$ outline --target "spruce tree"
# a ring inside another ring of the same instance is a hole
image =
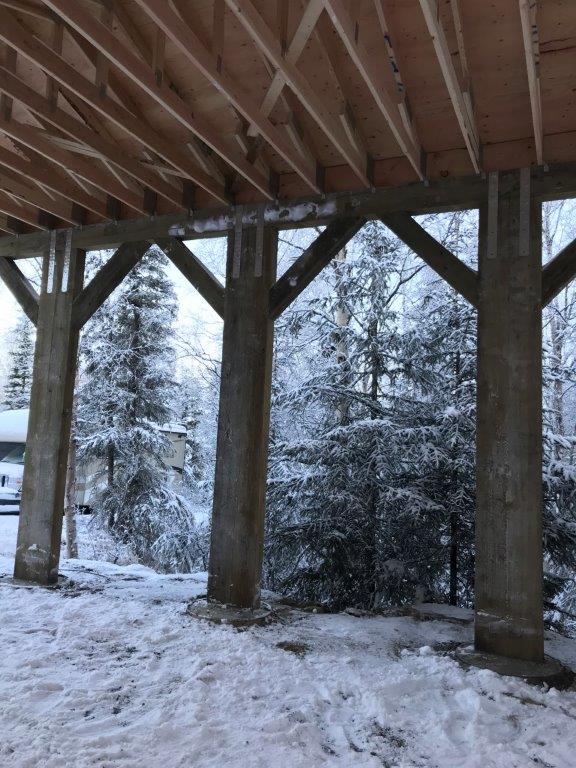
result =
[[[398,368],[398,312],[403,288],[420,270],[406,250],[378,224],[369,224],[323,277],[330,289],[311,298],[300,325],[308,336],[307,353],[302,378],[275,395],[274,420],[292,421],[288,440],[282,430],[272,431],[267,526],[266,577],[268,585],[288,591],[299,599],[325,602],[336,609],[348,606],[377,607],[385,601],[391,573],[397,573],[397,562],[387,533],[381,497],[390,471],[387,443],[389,427],[384,408],[386,384],[395,378]]]
[[[78,402],[79,447],[82,460],[97,459],[106,466],[106,477],[97,505],[98,517],[117,540],[131,548],[141,561],[165,570],[190,570],[196,558],[191,530],[195,522],[184,497],[172,488],[164,459],[169,449],[168,440],[159,427],[174,417],[175,384],[174,379],[174,352],[171,345],[172,326],[176,315],[176,300],[173,287],[166,275],[167,260],[160,250],[152,248],[126,278],[117,295],[95,318],[84,339],[85,380]]]
[[[4,391],[4,398],[3,405],[9,409],[20,409],[29,407],[34,355],[34,329],[31,323],[25,315],[21,313],[11,334],[9,355],[10,359],[7,381]]]

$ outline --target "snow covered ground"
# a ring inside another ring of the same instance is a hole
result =
[[[538,689],[488,672],[464,671],[446,652],[456,644],[471,641],[470,628],[438,621],[418,622],[408,617],[358,618],[348,615],[295,614],[271,626],[243,631],[208,625],[185,615],[187,600],[205,592],[205,574],[166,576],[134,564],[120,566],[95,560],[63,561],[62,571],[71,580],[61,589],[30,588],[11,584],[5,576],[0,578],[0,767],[5,768],[275,768],[383,768],[527,768],[531,767],[568,768],[576,763],[576,692]],[[0,517],[0,574],[11,573],[17,522],[16,517]],[[563,637],[550,637],[549,652],[576,666],[576,643]]]

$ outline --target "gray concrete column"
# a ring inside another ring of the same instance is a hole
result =
[[[489,199],[481,214],[479,266],[477,462],[476,569],[476,606],[475,639],[476,650],[505,656],[537,661],[543,659],[542,452],[542,334],[541,289],[541,206],[531,199],[529,169],[489,175]]]
[[[42,277],[31,398],[14,577],[41,584],[57,582],[68,454],[78,343],[78,332],[72,328],[72,306],[74,298],[82,287],[84,268],[84,253],[71,247],[70,231],[51,232],[51,245],[43,257]]]

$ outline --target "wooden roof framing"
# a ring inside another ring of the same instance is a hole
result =
[[[21,233],[153,216],[168,216],[234,204],[293,200],[312,195],[359,191],[529,165],[576,161],[576,70],[573,65],[576,35],[576,7],[571,0],[496,0],[489,4],[459,0],[170,0],[0,0],[0,231]]]

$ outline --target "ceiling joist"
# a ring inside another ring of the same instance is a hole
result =
[[[389,127],[402,152],[407,158],[420,179],[424,179],[424,173],[422,167],[421,149],[415,143],[413,138],[406,129],[397,106],[389,95],[378,64],[365,48],[356,33],[356,26],[349,14],[342,0],[324,0],[326,9],[350,57],[366,85],[379,110]]]
[[[162,157],[180,171],[184,177],[198,184],[222,203],[229,203],[229,196],[221,185],[208,174],[200,169],[171,142],[151,129],[123,106],[109,98],[101,98],[96,86],[36,37],[22,28],[11,14],[0,7],[0,40],[13,47],[55,79],[68,90],[78,96],[104,117],[112,121],[135,139]]]
[[[359,154],[356,147],[352,145],[340,123],[328,110],[318,97],[315,91],[295,64],[283,56],[281,43],[254,6],[249,0],[226,0],[228,6],[234,13],[258,47],[262,50],[273,65],[281,74],[284,80],[354,172],[364,185],[371,186],[367,171],[367,157]]]
[[[146,65],[137,54],[123,44],[107,26],[81,7],[78,3],[71,0],[45,0],[46,4],[82,35],[126,76],[172,115],[178,122],[197,136],[239,173],[253,184],[258,191],[270,200],[273,196],[269,188],[269,180],[259,172],[244,158],[233,152],[216,130],[201,117],[193,113],[189,106],[173,91],[163,84],[159,85],[151,68]],[[187,32],[178,16],[165,2],[160,2],[157,9],[163,19],[167,14],[169,21],[167,27],[160,25],[166,33],[175,25],[183,33]],[[148,3],[138,2],[148,11]]]
[[[540,63],[539,36],[536,14],[537,10],[536,0],[519,0],[519,6],[526,63],[535,145],[537,162],[540,166],[544,163],[543,152],[543,135],[540,75],[539,71]]]
[[[438,62],[464,139],[474,171],[478,174],[481,169],[480,146],[478,134],[471,109],[471,99],[466,99],[460,85],[453,63],[447,40],[438,15],[438,7],[435,0],[419,0],[422,11],[431,37]]]
[[[210,51],[206,49],[193,31],[164,0],[136,0],[186,58],[221,92],[247,121],[254,124],[262,136],[273,148],[310,187],[314,191],[320,191],[316,181],[316,168],[311,166],[292,146],[274,125],[260,110],[258,104],[245,94],[224,70],[218,71],[217,65]],[[242,175],[242,168],[236,166],[223,152],[218,153]],[[209,146],[218,151],[211,141],[211,136],[199,136]],[[249,166],[255,174],[255,169]]]

